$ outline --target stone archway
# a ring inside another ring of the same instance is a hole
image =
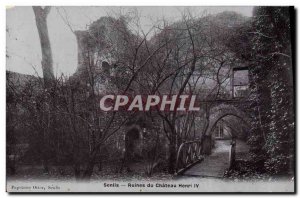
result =
[[[227,116],[231,116],[235,117],[242,122],[239,123],[241,124],[250,127],[250,119],[248,115],[238,108],[232,105],[227,105],[221,104],[223,105],[219,105],[211,109],[210,114],[208,126],[205,134],[207,136],[211,136],[212,132],[216,125],[219,121]],[[240,131],[243,132],[245,131]]]
[[[243,125],[247,127],[248,128],[250,128],[250,119],[248,115],[238,108],[232,105],[222,104],[217,106],[216,106],[210,110],[210,113],[209,122],[204,135],[202,138],[202,149],[203,154],[205,154],[210,155],[214,144],[214,142],[212,138],[212,134],[218,122],[228,116],[234,117],[239,120],[239,125]],[[248,131],[246,130],[236,130],[236,133],[240,133],[241,134],[236,134],[232,136],[238,137],[239,136],[245,137],[245,140],[248,135]]]

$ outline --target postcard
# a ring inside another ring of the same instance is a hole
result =
[[[154,7],[48,6],[13,6],[6,9],[6,162],[6,191],[12,193],[96,192],[101,193],[261,193],[295,193],[295,56],[295,15],[294,7],[276,6],[220,6],[194,7],[158,6]]]

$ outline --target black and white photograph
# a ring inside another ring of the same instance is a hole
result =
[[[295,8],[290,6],[89,6],[6,6],[5,82],[6,146],[6,192],[14,193],[218,193],[295,193],[296,163],[295,91],[296,81],[295,48]]]

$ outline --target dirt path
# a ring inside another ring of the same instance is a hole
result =
[[[193,176],[214,177],[223,177],[225,170],[228,169],[229,163],[229,152],[231,140],[216,140],[215,144],[215,148],[212,150],[212,154],[204,158],[204,159],[201,163],[197,164],[189,169],[183,174],[186,176]]]

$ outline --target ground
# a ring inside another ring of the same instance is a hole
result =
[[[183,175],[190,176],[213,177],[218,177],[222,178],[229,167],[229,153],[231,144],[231,140],[216,140],[215,143],[214,149],[212,150],[212,154],[208,156],[206,156],[202,162],[195,165],[189,169]],[[237,156],[238,158],[246,156],[249,151],[248,147],[245,142],[238,140],[236,142],[236,150]]]

